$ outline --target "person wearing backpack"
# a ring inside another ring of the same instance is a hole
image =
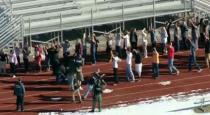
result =
[[[99,75],[101,74],[97,74],[95,79],[94,79],[93,94],[94,92],[93,99],[93,103],[91,112],[95,112],[95,108],[97,101],[98,103],[98,107],[100,113],[101,111],[102,101],[102,97],[103,89],[106,84],[102,77],[106,75],[105,74]]]
[[[25,87],[21,80],[19,78],[18,81],[15,83],[14,88],[14,95],[17,97],[16,102],[16,110],[19,111],[24,111],[24,99],[25,91]],[[19,107],[21,107],[21,110],[19,110]]]

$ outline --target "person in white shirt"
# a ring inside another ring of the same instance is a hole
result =
[[[113,54],[112,52],[112,64],[114,76],[114,80],[117,85],[119,81],[118,75],[117,77],[118,71],[118,63],[122,60],[118,57],[118,53]]]
[[[126,51],[127,56],[126,59],[126,77],[128,81],[134,82],[135,80],[135,79],[132,69],[132,59],[133,55],[131,51],[130,52],[130,48],[129,47]]]
[[[161,32],[161,40],[162,50],[163,54],[167,54],[167,42],[168,34],[165,27],[162,27]]]
[[[17,46],[15,46],[15,52],[17,59],[19,67],[20,65],[20,48]]]
[[[106,48],[106,52],[108,56],[108,58],[109,60],[107,61],[111,62],[112,56],[112,46],[113,40],[112,42],[112,37],[111,33],[107,33],[106,35],[105,33],[106,40],[107,38]]]
[[[16,66],[18,63],[16,55],[14,50],[10,50],[9,58],[10,68],[13,78],[17,77],[16,76]]]
[[[146,30],[145,27],[142,31],[142,35],[143,45],[144,54],[144,58],[148,58],[147,47],[148,42],[147,37],[147,35],[145,31]]]
[[[131,47],[130,42],[130,38],[127,31],[125,31],[124,34],[123,38],[124,40],[124,49],[127,49]]]

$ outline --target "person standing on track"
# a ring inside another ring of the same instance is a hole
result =
[[[169,39],[168,34],[165,27],[162,27],[161,32],[161,42],[162,50],[163,54],[167,54],[167,39]]]
[[[14,50],[10,50],[9,59],[10,67],[11,73],[14,79],[16,76],[16,66],[18,63],[16,55]]]
[[[210,59],[210,41],[209,37],[206,37],[205,44],[205,57],[207,69],[208,67],[210,69],[209,63]]]
[[[20,77],[16,83],[15,82],[14,89],[14,95],[17,97],[16,102],[16,111],[24,111],[24,99],[25,91],[25,87],[21,80],[20,81]],[[19,106],[21,109],[22,110],[19,110]]]
[[[147,37],[147,35],[145,31],[146,31],[145,27],[142,31],[142,35],[143,45],[144,54],[144,58],[148,58],[147,47],[148,42]]]
[[[73,90],[74,88],[72,95],[72,99],[74,103],[76,102],[75,98],[75,94],[78,94],[79,98],[79,103],[83,102],[82,101],[80,90],[81,84],[79,84],[79,83],[76,78],[75,80],[74,78],[73,83],[74,84],[73,87],[74,87]]]
[[[121,36],[119,32],[118,31],[115,35],[115,49],[118,54],[119,57],[122,58],[122,52],[121,49],[122,51],[121,44],[121,40],[122,42],[121,37]]]
[[[178,76],[180,72],[179,71],[174,65],[174,58],[175,52],[174,48],[172,44],[172,42],[169,43],[168,52],[168,63],[169,73],[172,74],[174,73],[172,72],[176,72],[176,73]]]
[[[20,50],[19,46],[15,46],[15,53],[17,58],[18,64],[19,68],[21,64],[20,63]]]
[[[91,43],[90,41],[91,45],[91,52],[90,50],[92,59],[92,64],[95,65],[96,63],[96,62],[97,58],[96,60],[97,56],[96,58],[97,52],[97,46],[98,48],[97,44],[98,46],[96,36],[94,32],[92,35]]]
[[[137,49],[138,37],[136,32],[136,28],[135,28],[131,30],[130,35],[130,41],[132,50],[135,49]]]
[[[28,70],[29,64],[29,59],[30,51],[27,45],[26,44],[22,51],[23,55],[23,59],[25,72],[28,72],[29,68]]]
[[[126,61],[126,77],[129,82],[135,82],[135,78],[132,70],[132,59],[133,55],[131,51],[130,52],[130,48],[127,48],[126,53],[127,54]]]
[[[193,41],[189,38],[187,39],[190,45],[190,50],[189,61],[188,70],[191,71],[192,69],[192,64],[193,64],[197,67],[198,71],[199,74],[202,70],[198,63],[197,64],[196,55],[196,46],[194,42],[191,42]]]
[[[122,37],[124,40],[124,45],[123,49],[124,47],[123,52],[123,56],[124,58],[126,54],[126,50],[130,48],[131,47],[130,40],[128,33],[128,31],[124,31]]]
[[[39,73],[40,72],[42,71],[42,64],[41,66],[42,58],[42,49],[41,45],[36,45],[35,50],[35,59],[38,66]]]
[[[152,48],[156,48],[157,39],[156,35],[155,28],[150,27],[150,32],[151,40]]]
[[[94,79],[94,83],[93,90],[94,94],[93,92],[94,96],[93,94],[93,101],[92,110],[89,112],[95,112],[95,108],[97,101],[98,103],[98,108],[100,113],[102,110],[101,111],[102,107],[102,96],[103,90],[106,85],[106,83],[103,79],[103,76],[105,76],[105,74],[99,75],[101,74],[97,74],[96,77],[96,79]]]
[[[114,77],[115,84],[118,84],[119,80],[118,75],[118,64],[121,60],[118,56],[118,54],[117,53],[113,54],[112,52],[112,65],[113,69]]]
[[[180,42],[179,37],[180,39],[179,34],[179,30],[178,21],[175,25],[174,30],[174,40],[175,48],[175,52],[181,51],[180,50]]]
[[[0,73],[6,73],[6,65],[8,60],[7,56],[8,55],[4,53],[3,48],[0,52]]]
[[[157,48],[153,48],[153,55],[152,60],[153,58],[152,66],[152,70],[153,78],[155,79],[159,77],[159,54],[156,49]]]
[[[139,51],[135,49],[133,50],[135,57],[135,68],[138,75],[138,78],[141,79],[142,67],[142,56],[140,52],[141,51]]]

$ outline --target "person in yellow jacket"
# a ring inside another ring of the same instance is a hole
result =
[[[159,54],[156,49],[157,48],[153,48],[153,52],[152,61],[152,75],[155,80],[159,75]]]

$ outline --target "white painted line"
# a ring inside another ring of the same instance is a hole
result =
[[[210,82],[210,81],[204,81],[206,82],[202,82],[190,84],[185,85],[175,86],[164,88],[156,89],[154,90],[140,91],[132,93],[128,93],[121,95],[117,95],[104,97],[104,99],[109,99],[115,97],[120,97],[133,95],[138,94],[143,94],[152,92],[165,90],[178,88],[192,86],[203,84],[209,84]]]

